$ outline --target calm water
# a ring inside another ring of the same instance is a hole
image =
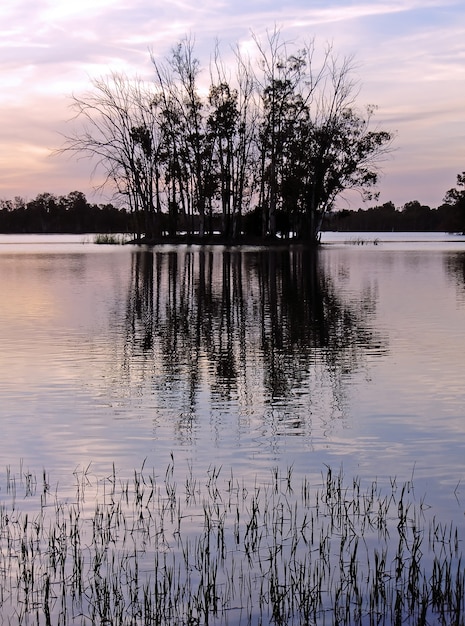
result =
[[[465,240],[459,237],[363,235],[364,246],[356,234],[326,234],[323,247],[316,256],[302,250],[160,248],[155,250],[95,245],[82,237],[1,237],[0,242],[0,416],[2,432],[0,466],[25,467],[66,477],[75,468],[91,466],[105,474],[114,462],[122,474],[145,462],[151,467],[164,469],[172,453],[184,469],[187,464],[199,472],[217,464],[248,477],[266,474],[270,467],[293,465],[295,473],[319,474],[326,464],[342,468],[349,475],[407,480],[414,474],[417,486],[440,511],[462,521],[465,498]]]
[[[465,531],[465,238],[459,236],[374,234],[326,234],[319,251],[169,247],[146,249],[94,245],[87,237],[0,237],[0,622],[30,625],[107,623],[156,624],[202,623],[215,625],[419,623],[425,609],[430,624],[463,623],[463,538]],[[343,475],[347,489],[341,489],[336,475]]]

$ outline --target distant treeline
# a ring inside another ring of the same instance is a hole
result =
[[[391,201],[369,209],[347,210],[336,211],[327,215],[323,224],[323,230],[348,231],[354,232],[361,231],[395,231],[399,232],[418,231],[429,231],[465,233],[465,171],[457,175],[455,188],[449,189],[445,195],[442,205],[434,209],[417,201],[408,202],[398,210]]]
[[[0,200],[0,233],[135,233],[134,213],[124,208],[118,208],[111,204],[90,204],[83,192],[73,191],[65,196],[56,196],[50,193],[42,193],[29,202],[17,196],[14,200]],[[328,213],[322,225],[322,230],[347,231],[395,231],[399,232],[416,231],[465,232],[465,172],[457,176],[457,187],[448,191],[445,196],[443,204],[437,208],[432,208],[417,201],[410,201],[400,208],[396,208],[392,202],[366,209],[350,210],[345,209]],[[244,235],[254,238],[260,234],[261,218],[259,211],[250,210],[243,215],[242,226]],[[284,211],[276,211],[277,232],[284,235],[289,229],[288,217]],[[211,229],[218,231],[221,227],[222,214],[219,212],[211,217]],[[162,214],[162,233],[169,233],[169,214]],[[198,229],[199,224],[194,224],[194,229]]]
[[[0,200],[0,232],[6,233],[132,233],[131,217],[127,211],[116,207],[111,204],[98,205],[89,203],[84,193],[78,191],[74,191],[65,196],[56,196],[50,193],[39,194],[35,199],[27,202],[18,196],[13,200]]]
[[[404,232],[415,231],[465,232],[465,203],[444,204],[435,209],[416,201],[412,201],[405,204],[401,209],[397,209],[391,201],[382,205],[366,209],[336,211],[327,215],[323,224],[323,230],[343,231],[347,232],[388,231]]]
[[[89,203],[84,193],[77,191],[73,191],[65,196],[57,196],[49,192],[38,194],[35,199],[28,201],[16,196],[14,200],[0,199],[0,233],[43,233],[106,233],[122,233],[137,234],[137,215],[126,207],[119,208],[110,203],[102,204]],[[162,236],[168,234],[169,228],[169,214],[160,214],[160,221]],[[219,230],[221,223],[221,217],[219,213],[211,217],[211,228]],[[181,230],[187,230],[187,216],[180,216],[178,222]],[[198,219],[189,218],[189,226],[193,226],[198,232]],[[249,221],[253,230],[255,221],[253,215]]]

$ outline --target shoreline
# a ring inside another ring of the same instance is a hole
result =
[[[306,241],[299,238],[262,237],[254,236],[243,236],[234,238],[230,238],[219,235],[204,235],[206,236],[184,234],[171,236],[169,235],[157,237],[146,237],[132,239],[125,242],[126,245],[145,245],[149,246],[168,245],[185,245],[189,246],[194,245],[215,245],[227,247],[251,246],[260,247],[285,247],[300,246],[304,247],[315,248],[320,245],[320,241],[314,242]]]

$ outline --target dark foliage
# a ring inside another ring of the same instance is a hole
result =
[[[13,200],[0,200],[0,233],[135,233],[133,213],[110,204],[90,204],[82,192],[74,191],[65,196],[56,196],[50,193],[42,193],[28,203],[18,196]],[[465,188],[465,172],[457,176],[457,188],[450,189],[445,195],[444,202],[437,208],[432,208],[415,200],[408,202],[398,210],[392,202],[366,209],[334,211],[326,214],[321,229],[348,232],[384,232],[388,231],[403,232],[426,231],[465,233]],[[259,241],[262,237],[262,212],[258,206],[242,215],[242,232],[245,239]],[[275,216],[276,235],[285,240],[292,227],[292,216],[284,210],[277,210]],[[187,233],[190,227],[196,232],[200,231],[200,216],[179,216],[178,221],[178,230]],[[224,218],[220,212],[210,214],[208,222],[210,232],[221,233]],[[161,214],[159,221],[160,232],[169,233],[170,214]],[[179,241],[193,240],[192,235],[178,236]],[[222,240],[222,235],[217,235],[217,240]],[[214,239],[206,236],[210,242]]]
[[[465,233],[465,172],[457,176],[457,187],[448,191],[444,199],[444,203],[437,208],[431,208],[416,201],[407,202],[401,209],[397,209],[392,202],[367,209],[337,211],[327,215],[323,224],[323,229],[330,230],[352,232],[373,232],[394,231],[401,232],[428,231]]]
[[[78,191],[74,191],[65,196],[58,197],[49,193],[41,193],[33,200],[26,202],[22,198],[17,198],[13,201],[6,200],[0,201],[0,232],[5,233],[128,233],[133,231],[131,222],[133,218],[127,211],[115,207],[111,204],[98,205],[89,203],[83,193]]]

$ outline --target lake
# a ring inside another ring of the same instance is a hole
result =
[[[273,473],[321,485],[328,467],[352,480],[392,488],[392,483],[414,485],[413,498],[431,518],[455,524],[463,537],[465,501],[465,237],[432,233],[323,233],[321,250],[313,252],[300,248],[282,249],[164,246],[153,248],[94,245],[91,236],[0,236],[0,421],[2,429],[0,499],[10,507],[12,475],[24,489],[32,512],[37,505],[24,477],[47,474],[69,500],[79,474],[99,479],[116,475],[122,482],[143,466],[162,478],[169,469],[179,485],[187,475],[200,483],[217,470],[250,491]],[[228,623],[242,623],[235,613]]]

